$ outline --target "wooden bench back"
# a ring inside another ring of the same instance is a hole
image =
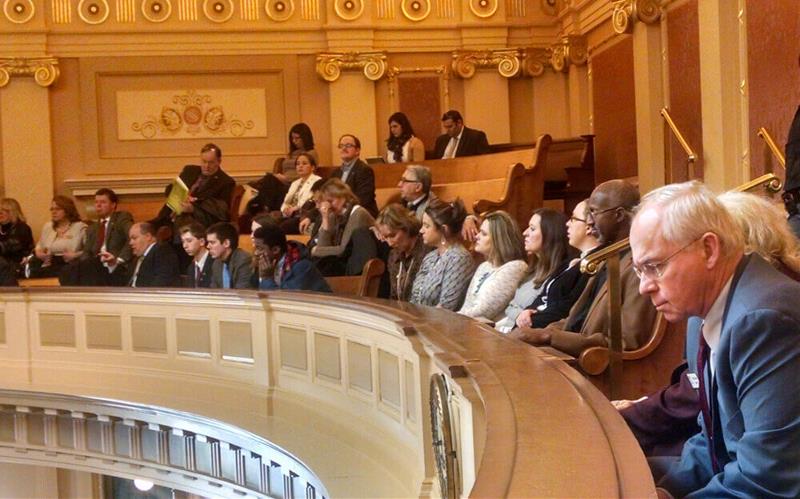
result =
[[[325,279],[335,294],[346,295],[353,295],[361,297],[377,297],[381,278],[385,270],[385,263],[376,257],[367,261],[364,266],[361,275],[357,276],[346,276],[326,277]]]

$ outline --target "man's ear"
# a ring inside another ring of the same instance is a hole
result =
[[[231,244],[231,241],[228,239],[224,239],[222,243],[223,247],[228,248],[230,248]]]
[[[721,242],[716,233],[708,232],[702,236],[701,242],[703,246],[704,257],[706,261],[705,265],[708,270],[714,268],[721,258]]]

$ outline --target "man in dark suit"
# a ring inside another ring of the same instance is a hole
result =
[[[377,215],[378,210],[375,198],[375,180],[374,173],[371,167],[359,158],[361,145],[360,140],[352,134],[345,134],[340,137],[338,144],[342,165],[330,175],[335,178],[339,178],[348,185],[359,200],[359,204],[367,210],[373,217]]]
[[[217,145],[208,143],[201,150],[201,165],[186,165],[180,174],[181,179],[189,189],[189,197],[182,205],[181,215],[176,215],[166,204],[162,207],[157,217],[151,222],[158,227],[168,225],[174,221],[177,229],[195,221],[206,227],[218,222],[224,222],[229,221],[229,205],[233,190],[235,186],[235,181],[221,169],[222,151]],[[166,191],[167,196],[171,189],[171,184]]]
[[[125,286],[130,272],[129,264],[132,258],[131,248],[128,243],[129,230],[134,221],[132,215],[126,211],[117,211],[118,196],[112,189],[102,188],[96,191],[94,206],[98,220],[88,226],[83,253],[81,257],[70,262],[67,269],[60,275],[61,285],[106,286]]]
[[[745,256],[743,235],[731,216],[708,189],[696,182],[664,186],[646,195],[632,224],[630,239],[635,271],[641,276],[640,293],[647,295],[668,321],[675,322],[691,318],[687,330],[689,372],[696,376],[701,410],[701,431],[686,442],[680,459],[669,466],[658,484],[665,489],[660,495],[703,497],[800,497],[800,399],[797,381],[800,375],[800,285],[779,272],[756,254]]]
[[[434,158],[442,159],[478,155],[491,153],[486,135],[482,130],[471,129],[464,126],[463,118],[458,110],[448,110],[442,117],[442,127],[445,132],[437,138],[434,151]]]
[[[220,222],[208,228],[206,236],[208,251],[214,260],[212,268],[211,288],[232,289],[247,289],[251,287],[251,277],[253,272],[251,255],[238,247],[238,231],[232,224]]]
[[[130,243],[133,253],[137,258],[129,284],[132,287],[175,287],[179,286],[180,279],[179,275],[178,258],[171,246],[165,243],[157,243],[155,228],[151,223],[144,222],[134,224],[129,231]]]
[[[192,257],[192,261],[186,270],[186,286],[192,288],[210,288],[213,260],[206,247],[207,243],[206,238],[206,229],[196,222],[181,228],[181,238],[183,249],[188,255]]]

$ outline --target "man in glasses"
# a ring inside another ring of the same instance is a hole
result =
[[[516,328],[510,335],[535,346],[551,346],[576,357],[585,349],[594,346],[607,346],[610,328],[609,305],[610,301],[605,265],[589,280],[581,295],[572,307],[567,318],[553,323],[544,328]],[[612,180],[603,183],[596,187],[588,200],[587,223],[603,248],[628,237],[633,210],[639,201],[638,189],[627,181]],[[621,286],[623,347],[628,350],[638,348],[646,342],[651,333],[656,314],[652,305],[638,293],[639,280],[633,269],[630,253],[625,253],[620,260],[620,282]]]
[[[421,220],[426,208],[435,196],[431,191],[432,179],[430,169],[424,166],[416,165],[409,165],[403,174],[398,184],[403,202],[407,209],[413,212],[418,219]]]
[[[374,217],[378,212],[375,196],[375,179],[373,170],[369,165],[360,159],[361,142],[355,135],[345,134],[340,137],[338,147],[342,165],[333,172],[331,176],[340,179],[347,184],[359,200],[359,204],[364,208]]]
[[[658,484],[675,497],[800,497],[800,399],[798,385],[800,368],[800,285],[776,270],[757,254],[745,255],[743,234],[729,213],[709,190],[696,181],[662,187],[646,195],[633,222],[630,240],[634,267],[641,277],[640,290],[671,323],[688,320],[687,335],[688,370],[695,379],[701,408],[701,431],[686,441],[681,457],[670,466]]]

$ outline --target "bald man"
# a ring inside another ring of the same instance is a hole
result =
[[[550,346],[576,357],[584,350],[593,346],[608,346],[610,319],[608,311],[609,294],[604,263],[598,272],[590,279],[581,295],[571,309],[567,318],[553,323],[544,328],[519,328],[512,331],[511,336],[536,346]],[[628,237],[630,229],[633,210],[639,201],[638,189],[627,181],[611,180],[596,186],[588,201],[587,223],[598,239],[601,246],[605,247]],[[633,269],[630,252],[624,252],[620,262],[620,281],[621,285],[623,348],[629,350],[641,347],[649,338],[656,315],[654,307],[638,293],[639,280]]]

